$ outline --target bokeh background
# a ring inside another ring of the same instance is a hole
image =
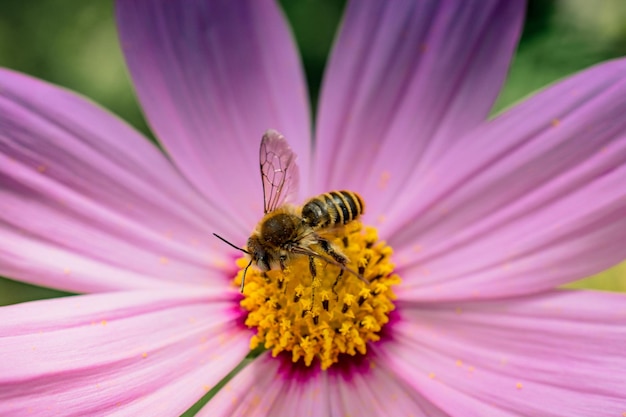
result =
[[[0,66],[15,69],[81,93],[114,112],[154,140],[136,102],[118,43],[113,13],[113,0],[0,0]],[[494,109],[495,113],[548,84],[567,75],[602,61],[626,55],[626,0],[531,0],[528,6],[527,19],[521,41],[505,87]],[[291,23],[300,48],[312,95],[315,102],[326,60],[344,5],[341,0],[282,0],[282,5]],[[0,305],[65,295],[65,293],[24,284],[0,277]],[[588,288],[626,292],[626,262],[596,276],[574,283],[569,287]],[[619,246],[626,242],[614,242]]]

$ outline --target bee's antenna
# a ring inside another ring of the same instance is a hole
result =
[[[250,255],[250,252],[233,244],[215,233],[213,233],[213,235],[227,244],[232,247],[236,249],[249,255]],[[246,274],[248,269],[251,266],[252,262],[252,258],[250,261],[244,270],[244,271],[241,283],[240,291],[243,293]]]
[[[244,286],[246,274],[248,269],[251,266],[252,262],[252,258],[244,270],[243,276],[242,279],[240,288],[240,292],[243,293],[244,289]]]
[[[250,255],[250,252],[233,244],[215,233],[213,233],[213,235],[227,244],[232,247],[236,249],[249,255]]]

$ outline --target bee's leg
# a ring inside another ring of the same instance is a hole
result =
[[[281,254],[279,258],[279,264],[282,272],[283,271],[284,271],[286,267],[287,256],[285,254]]]
[[[280,290],[282,290],[283,294],[287,292],[287,286],[284,285],[284,283],[285,275],[283,274],[278,276],[277,283],[279,291]],[[279,256],[279,264],[281,271],[284,271],[286,267],[287,255],[283,252],[281,252]]]
[[[337,297],[337,301],[338,299],[338,295],[336,291],[336,287],[341,279],[344,273],[344,269],[341,269],[332,287],[332,291]]]
[[[315,262],[315,260],[313,256],[309,256],[309,267],[312,277],[315,278],[317,274]]]
[[[343,266],[344,266],[348,263],[348,259],[342,254],[335,250],[335,248],[328,240],[318,237],[318,243],[323,251],[329,255],[338,263]],[[343,276],[345,269],[342,267],[332,287],[332,291],[337,297],[339,297],[336,291],[336,287],[340,281]]]
[[[334,247],[328,240],[318,237],[317,241],[320,246],[322,250],[332,257],[335,261],[342,265],[347,265],[348,259],[344,255],[336,251]]]
[[[312,288],[311,295],[311,301],[310,308],[308,312],[313,315],[312,316],[313,322],[317,326],[319,322],[319,316],[318,314],[314,314],[314,312],[313,308],[315,304],[315,294],[316,292],[314,288]],[[319,278],[313,277],[312,283],[312,287],[316,287],[314,281],[318,279]]]
[[[315,263],[315,259],[313,256],[309,256],[309,267],[312,278],[312,284],[315,279],[316,279],[317,273],[317,271]],[[315,291],[311,290],[311,301],[310,308],[302,311],[302,317],[304,318],[307,313],[311,313],[314,303],[314,297]]]

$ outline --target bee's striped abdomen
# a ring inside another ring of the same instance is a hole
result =
[[[362,198],[355,192],[345,191],[333,191],[325,193],[311,199],[303,206],[302,213],[302,218],[307,225],[315,229],[329,227],[346,224],[358,218],[364,211],[364,204]]]

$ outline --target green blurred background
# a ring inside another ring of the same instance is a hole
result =
[[[122,117],[150,137],[150,133],[135,99],[117,41],[112,0],[37,0],[33,1],[13,0],[0,0],[0,65],[24,72],[84,94]],[[626,0],[536,0],[529,3],[526,24],[518,52],[512,66],[508,80],[496,106],[497,111],[555,80],[601,61],[626,55]],[[341,0],[285,0],[281,2],[292,25],[301,49],[313,97],[317,95],[326,58],[344,6]],[[57,291],[31,286],[0,278],[0,305],[64,295]],[[626,291],[626,262],[606,272],[569,286],[621,291]]]

